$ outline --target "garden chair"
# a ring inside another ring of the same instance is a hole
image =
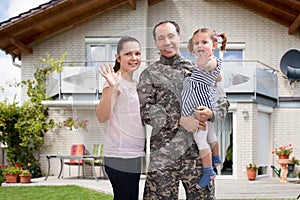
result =
[[[78,179],[80,175],[80,166],[82,166],[83,168],[83,177],[84,175],[84,169],[83,163],[85,162],[81,159],[71,159],[68,161],[63,163],[66,165],[69,165],[69,176],[71,176],[71,166],[78,166]],[[71,146],[70,153],[71,156],[83,156],[85,152],[85,146],[82,144],[75,144]]]
[[[102,178],[106,179],[107,177],[106,173],[105,172],[103,158],[103,151],[104,145],[102,144],[94,144],[93,147],[92,155],[99,158],[91,161],[86,161],[85,163],[91,166],[96,166],[100,167],[100,171],[99,172],[100,178]],[[95,168],[91,167],[91,170],[94,170],[95,173]]]

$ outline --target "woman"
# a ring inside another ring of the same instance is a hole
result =
[[[106,80],[102,93],[100,102],[96,109],[96,114],[99,122],[104,122],[108,121],[108,128],[105,135],[104,152],[104,159],[105,169],[112,186],[115,200],[138,200],[140,174],[141,172],[141,159],[145,154],[144,150],[145,140],[145,130],[141,121],[139,105],[139,100],[136,89],[137,85],[137,81],[133,79],[133,72],[138,69],[141,63],[141,46],[139,41],[132,37],[122,37],[118,43],[115,66],[109,65],[99,68],[99,72]]]

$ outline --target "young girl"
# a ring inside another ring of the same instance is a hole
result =
[[[221,70],[222,66],[222,61],[214,57],[213,51],[217,48],[218,42],[217,37],[221,36],[223,40],[221,50],[225,52],[226,38],[225,33],[217,35],[214,31],[208,28],[202,28],[194,32],[193,36],[189,41],[188,50],[197,56],[196,63],[197,67],[194,68],[193,74],[184,81],[182,93],[182,116],[188,116],[192,114],[198,115],[195,109],[201,109],[201,106],[205,106],[211,109],[215,108],[217,104],[217,100],[219,99],[218,89],[216,87],[218,82],[222,80]],[[195,133],[194,134],[194,139],[197,144],[202,161],[203,169],[203,174],[197,186],[202,188],[208,185],[209,182],[214,179],[216,175],[213,169],[213,166],[221,165],[222,161],[219,155],[219,147],[218,140],[214,131],[213,123],[208,122],[206,130],[201,130]]]
[[[137,81],[133,79],[133,72],[138,69],[141,63],[141,47],[140,43],[137,39],[130,37],[122,37],[118,43],[117,48],[117,52],[115,66],[105,64],[104,68],[100,67],[99,72],[106,80],[102,93],[100,102],[96,109],[96,114],[99,122],[104,122],[108,121],[108,128],[105,135],[104,150],[104,159],[105,169],[112,186],[114,195],[114,199],[121,200],[137,200],[139,195],[139,184],[141,169],[141,159],[145,154],[144,150],[145,140],[145,130],[141,121],[139,105],[139,100],[136,89],[137,85]]]

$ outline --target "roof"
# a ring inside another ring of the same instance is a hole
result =
[[[12,54],[13,58],[18,57],[20,60],[22,51],[26,51],[28,53],[32,53],[31,45],[56,33],[88,19],[96,15],[98,15],[121,5],[128,4],[134,11],[136,8],[136,4],[135,0],[82,0],[52,0],[17,16],[0,23],[0,48],[8,54]],[[148,0],[148,4],[152,5],[162,0]]]
[[[248,10],[249,10],[278,23],[284,26],[288,27],[288,34],[293,34],[300,30],[300,0],[227,0],[230,2]]]
[[[127,3],[134,11],[136,8],[135,0],[90,0],[86,1],[80,0],[52,0],[17,16],[0,23],[0,48],[8,54],[12,54],[13,58],[18,57],[20,60],[22,51],[29,53],[33,51],[31,47],[33,44],[50,36],[58,32],[69,28],[74,25],[119,6]],[[254,12],[285,26],[288,27],[288,33],[293,34],[300,30],[300,0],[228,0],[228,1],[241,7]],[[155,4],[163,0],[147,0],[149,5]]]

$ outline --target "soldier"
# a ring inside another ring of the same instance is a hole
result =
[[[153,35],[155,43],[161,54],[160,60],[155,62],[145,69],[141,75],[138,87],[138,91],[141,107],[141,116],[143,123],[153,127],[150,142],[150,159],[144,191],[144,199],[148,200],[165,199],[173,200],[178,198],[178,192],[179,180],[181,180],[186,192],[187,199],[215,199],[215,189],[213,181],[209,183],[207,187],[198,190],[196,186],[202,173],[202,167],[198,149],[193,139],[193,133],[200,129],[206,129],[205,121],[209,120],[212,121],[224,118],[227,112],[229,104],[226,97],[219,98],[219,105],[213,111],[205,107],[201,107],[201,115],[197,114],[199,120],[193,116],[181,116],[181,107],[180,103],[183,80],[192,73],[192,63],[179,55],[179,45],[181,41],[180,29],[177,23],[172,21],[164,21],[157,24],[153,30]]]

